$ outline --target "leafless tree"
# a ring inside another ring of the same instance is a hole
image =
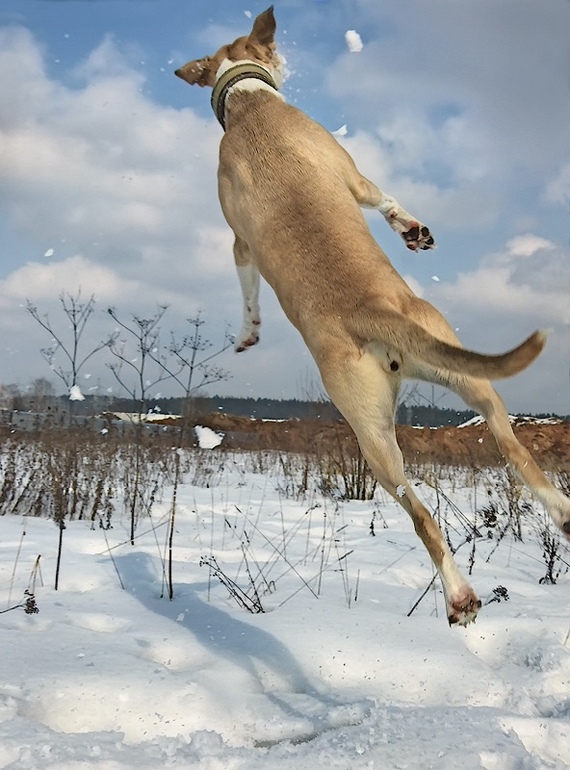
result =
[[[94,311],[95,299],[94,294],[86,301],[82,300],[80,288],[75,295],[65,292],[60,293],[59,299],[71,331],[68,339],[56,331],[47,314],[41,314],[37,307],[28,300],[26,305],[27,310],[34,319],[51,337],[51,345],[41,349],[41,353],[53,372],[64,382],[70,398],[69,420],[71,428],[73,417],[73,403],[84,398],[78,384],[79,374],[84,365],[97,353],[111,344],[111,337],[84,353],[81,344],[88,322]],[[65,524],[65,519],[74,517],[79,501],[79,474],[77,434],[71,429],[66,450],[66,460],[65,483],[57,482],[54,497],[54,519],[59,528],[59,536],[55,583],[56,591],[58,586]]]
[[[213,343],[202,336],[201,330],[205,322],[199,312],[195,317],[186,319],[192,330],[178,339],[173,333],[168,349],[174,363],[171,368],[167,361],[161,362],[161,366],[168,372],[173,380],[181,389],[185,402],[184,417],[193,413],[193,398],[199,390],[209,385],[230,379],[230,373],[212,362],[234,343],[227,328],[220,346],[213,350]]]
[[[151,390],[162,381],[170,379],[173,375],[167,364],[160,339],[160,323],[167,309],[167,305],[159,305],[154,315],[148,318],[133,315],[130,323],[124,321],[119,318],[116,308],[108,308],[107,312],[119,327],[109,341],[109,348],[116,361],[107,365],[118,383],[138,406],[138,420],[146,411]],[[179,368],[175,373],[179,373]]]
[[[128,490],[127,505],[130,517],[130,542],[134,545],[136,527],[140,511],[151,508],[145,496],[152,495],[152,484],[144,480],[144,471],[148,464],[144,462],[145,452],[144,440],[145,436],[145,425],[142,418],[146,412],[151,391],[159,383],[172,377],[172,373],[167,366],[160,338],[161,331],[160,324],[167,309],[166,305],[159,305],[154,315],[148,318],[133,315],[130,322],[123,321],[115,308],[108,308],[107,312],[113,319],[118,327],[113,338],[110,342],[109,348],[116,361],[108,365],[116,380],[137,405],[137,413],[131,427],[135,437],[132,475],[127,486]]]
[[[182,480],[181,451],[186,442],[187,433],[193,411],[193,397],[199,389],[211,384],[229,379],[230,375],[228,371],[214,364],[213,360],[233,344],[227,328],[221,345],[212,351],[213,344],[202,335],[202,328],[205,322],[199,313],[194,317],[187,320],[192,330],[178,339],[173,333],[168,350],[174,363],[171,367],[168,359],[159,362],[182,391],[185,404],[178,436],[178,448],[174,460],[174,479],[167,540],[167,572],[166,579],[168,596],[171,601],[174,595],[172,570],[173,564],[173,545],[178,487]]]
[[[47,313],[42,315],[37,307],[28,300],[26,305],[27,310],[36,321],[51,337],[51,344],[40,350],[42,355],[56,376],[62,380],[72,399],[81,399],[78,381],[79,373],[86,363],[97,353],[112,344],[113,336],[97,344],[91,349],[84,353],[81,344],[88,322],[94,311],[95,301],[94,294],[85,302],[81,296],[81,289],[74,295],[63,291],[59,297],[62,309],[69,323],[70,335],[68,339],[64,339],[63,335],[56,331]]]

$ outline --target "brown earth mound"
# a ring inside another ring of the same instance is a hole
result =
[[[356,452],[357,448],[353,433],[345,421],[325,422],[317,420],[266,421],[215,413],[200,417],[198,423],[224,433],[223,446],[228,448],[259,449],[274,449],[297,452],[321,453],[342,446],[343,451]],[[461,427],[419,428],[408,426],[397,426],[398,439],[407,463],[433,463],[458,466],[487,467],[504,463],[486,423],[475,422]],[[532,453],[544,469],[570,472],[570,422],[561,420],[534,420],[530,418],[514,418],[514,431],[519,439]]]

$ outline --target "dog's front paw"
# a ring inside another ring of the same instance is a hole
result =
[[[410,229],[402,233],[401,234],[408,249],[416,251],[419,249],[423,250],[427,250],[435,248],[435,241],[428,228],[420,223],[416,223],[412,225]]]
[[[260,337],[259,333],[260,321],[259,319],[254,319],[243,324],[244,326],[235,342],[234,349],[236,353],[244,352],[245,351],[259,342]]]
[[[383,212],[385,219],[393,230],[401,235],[407,247],[411,250],[427,250],[435,248],[435,241],[428,227],[415,219],[396,202],[394,206],[385,212]]]

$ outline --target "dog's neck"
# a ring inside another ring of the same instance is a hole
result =
[[[267,90],[279,98],[284,99],[278,91],[279,86],[277,81],[281,80],[279,72],[275,78],[269,69],[255,62],[247,60],[232,62],[226,59],[218,69],[216,83],[212,92],[211,103],[213,111],[225,131],[226,125],[226,103],[228,96],[238,90],[247,91]]]

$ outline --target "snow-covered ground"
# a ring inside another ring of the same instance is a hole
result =
[[[507,533],[499,544],[485,535],[476,542],[472,582],[485,601],[507,591],[509,599],[485,605],[476,626],[449,629],[438,584],[407,617],[433,576],[431,564],[405,516],[381,493],[374,502],[336,502],[313,492],[296,499],[284,494],[292,485],[268,460],[264,473],[254,473],[246,456],[202,451],[213,467],[206,486],[187,483],[178,493],[173,602],[161,597],[169,491],[155,507],[153,518],[140,521],[135,546],[128,544],[128,522],[116,516],[109,532],[77,520],[65,529],[59,591],[53,589],[58,530],[53,522],[40,518],[0,517],[0,610],[20,604],[34,574],[37,615],[16,608],[0,615],[0,768],[46,770],[197,768],[204,770],[303,770],[339,768],[343,770],[473,770],[561,770],[570,767],[570,656],[569,575],[563,572],[554,586],[538,582],[547,573],[541,545],[529,526],[522,543]],[[487,502],[486,482],[478,489],[452,476],[440,489],[468,515]],[[466,571],[472,549],[450,504],[440,492],[439,511],[448,517],[459,563]],[[252,603],[259,600],[265,612],[250,614],[232,597],[217,576],[234,581]],[[433,510],[439,505],[435,489],[421,483],[417,488]],[[32,569],[39,554],[41,573]]]

